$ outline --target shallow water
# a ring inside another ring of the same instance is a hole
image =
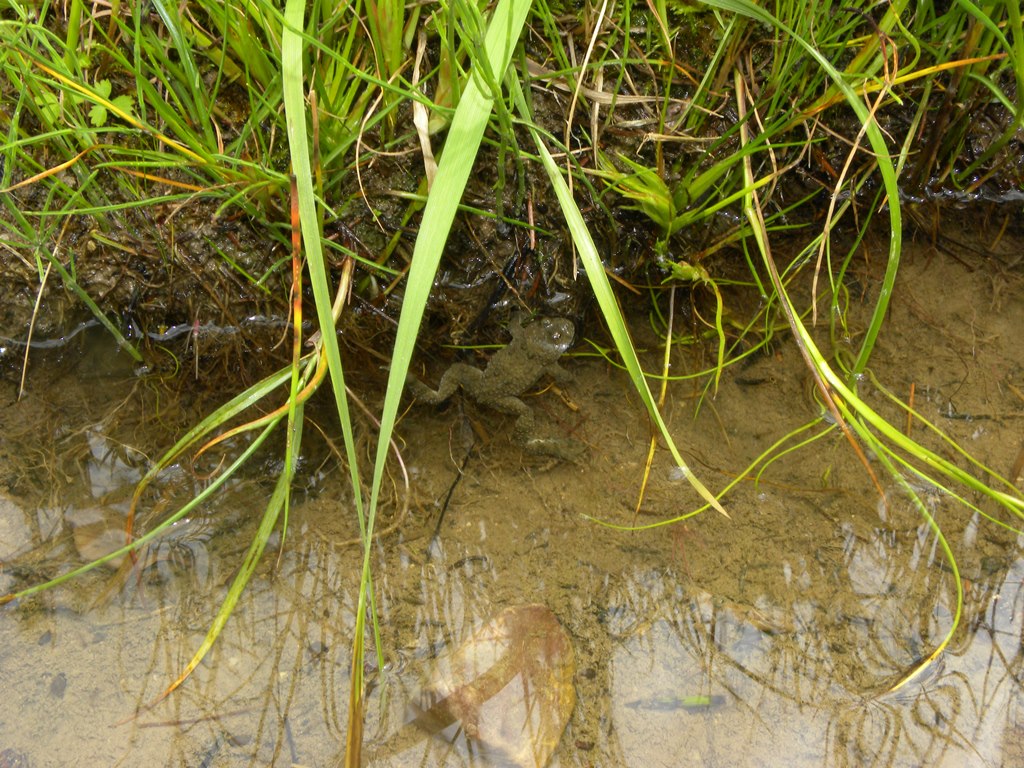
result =
[[[1024,569],[1020,538],[967,511],[948,495],[919,486],[926,509],[942,525],[965,581],[965,611],[949,649],[894,692],[944,638],[957,606],[953,578],[938,541],[904,491],[887,481],[883,500],[841,434],[819,421],[817,442],[775,460],[758,479],[741,482],[724,500],[732,519],[710,512],[671,526],[628,532],[593,523],[650,524],[689,511],[697,502],[660,450],[641,512],[633,514],[648,443],[647,422],[618,372],[593,359],[575,359],[574,382],[529,400],[548,429],[571,434],[591,447],[587,463],[546,465],[510,445],[511,420],[468,405],[413,409],[399,426],[412,482],[412,508],[373,550],[386,667],[370,664],[365,756],[369,765],[478,765],[459,735],[454,744],[429,736],[395,748],[393,741],[435,659],[507,606],[540,602],[558,617],[575,644],[577,704],[552,762],[564,766],[957,766],[1024,766],[1024,698],[1021,694]],[[23,756],[32,765],[334,766],[343,747],[359,555],[351,501],[332,465],[312,459],[284,541],[275,540],[217,644],[181,690],[154,705],[198,648],[272,490],[265,467],[250,473],[196,513],[120,581],[110,569],[0,610],[0,753]],[[65,572],[80,561],[82,543],[66,521],[84,513],[116,521],[125,514],[131,486],[196,410],[130,375],[131,367],[91,350],[90,364],[56,381],[42,363],[31,369],[27,399],[14,403],[15,375],[4,375],[2,480],[11,491],[0,500],[1,590]],[[1024,291],[1011,242],[984,258],[964,253],[965,265],[911,245],[872,369],[878,380],[904,399],[914,384],[916,408],[993,469],[1009,476],[1019,456],[1024,408]],[[698,385],[682,381],[671,388],[665,416],[697,474],[719,489],[775,440],[818,417],[798,353],[784,334],[767,354],[725,372],[718,395],[697,405]],[[208,467],[177,466],[147,496],[148,507],[167,513],[200,487]],[[868,305],[877,291],[877,270],[864,265],[857,274]],[[883,414],[898,413],[868,380],[861,390]],[[440,510],[474,439],[475,445],[439,525]],[[699,363],[686,352],[674,360],[675,370],[693,370]],[[654,369],[660,354],[640,330],[639,344],[652,346],[645,363]],[[491,439],[473,438],[466,419],[475,420]],[[399,505],[392,501],[381,524],[388,527]],[[913,435],[926,440],[926,427],[915,421]]]

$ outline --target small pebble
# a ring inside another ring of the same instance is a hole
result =
[[[992,576],[998,574],[1006,568],[1006,564],[1002,557],[991,556],[983,556],[980,563],[983,574],[987,576]]]
[[[329,649],[328,645],[320,641],[313,641],[308,646],[309,653],[314,657],[320,657],[326,654]]]
[[[0,768],[30,768],[30,763],[26,755],[10,748],[0,751]]]
[[[61,672],[56,675],[51,681],[49,689],[51,695],[57,698],[63,698],[67,687],[67,679],[65,673]]]

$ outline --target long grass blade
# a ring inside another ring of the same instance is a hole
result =
[[[599,253],[558,165],[549,152],[537,128],[533,125],[525,99],[518,84],[513,84],[513,90],[520,112],[526,120],[537,147],[540,158],[552,185],[588,278],[595,297],[601,309],[620,356],[648,412],[650,418],[663,438],[678,469],[706,503],[728,518],[728,514],[718,500],[689,468],[677,447],[662,417],[644,374],[616,300]]]
[[[434,185],[426,205],[407,283],[383,409],[369,503],[365,521],[360,527],[364,542],[363,564],[353,649],[353,671],[347,763],[354,764],[358,761],[358,720],[362,696],[361,657],[365,617],[370,596],[370,551],[376,511],[389,445],[417,334],[443,248],[490,115],[492,94],[484,92],[479,79],[471,76],[452,121]],[[319,233],[308,151],[302,83],[302,51],[303,5],[301,0],[289,0],[286,6],[282,51],[288,131],[294,172],[297,179],[301,222],[313,288],[342,423],[347,420],[340,359],[333,333],[322,256],[318,249]],[[523,0],[501,0],[495,9],[483,44],[490,72],[505,72],[530,5]],[[359,489],[358,471],[353,459],[350,463],[353,487]]]
[[[848,84],[843,76],[814,45],[797,34],[768,11],[747,0],[701,0],[706,5],[740,14],[773,27],[794,40],[818,63],[842,94],[861,122],[873,152],[878,171],[881,176],[889,215],[889,245],[887,265],[878,298],[851,374],[851,381],[865,370],[884,321],[893,291],[900,260],[902,237],[902,212],[896,174],[883,133],[869,109],[853,87]]]

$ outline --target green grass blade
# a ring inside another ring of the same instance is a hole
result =
[[[414,250],[401,313],[395,347],[392,354],[387,393],[382,416],[371,497],[371,516],[376,505],[377,494],[382,478],[390,439],[423,314],[452,223],[475,160],[492,108],[492,94],[484,92],[480,78],[471,75],[452,120],[433,186],[429,193]],[[500,0],[489,25],[484,46],[490,72],[503,73],[507,68],[530,6],[529,0]]]
[[[78,283],[57,257],[55,253],[46,253],[47,258],[60,275],[65,286],[72,290],[78,297],[90,310],[94,316],[113,337],[117,342],[120,348],[127,352],[136,362],[143,363],[143,358],[140,352],[128,341],[110,318],[103,312],[92,298]]]
[[[199,664],[216,641],[233,612],[261,557],[282,510],[286,508],[295,467],[294,455],[288,457],[284,468],[278,477],[274,491],[263,514],[259,528],[217,614],[199,647],[180,675],[158,698],[155,703],[159,702],[183,683]],[[296,446],[301,444],[303,406],[297,406],[293,415],[295,418],[288,436],[289,445]]]
[[[646,406],[649,416],[664,439],[676,465],[684,474],[689,483],[708,504],[727,517],[729,516],[718,500],[692,472],[682,457],[661,415],[643,372],[596,246],[558,166],[548,150],[537,128],[532,123],[521,88],[513,87],[519,110],[526,121],[537,146],[539,155],[552,185],[595,296],[604,316],[617,349],[628,371],[635,388]]]
[[[149,531],[135,539],[129,544],[102,557],[78,567],[50,581],[27,588],[16,593],[0,596],[0,605],[41,592],[82,575],[107,562],[117,559],[137,550],[159,536],[171,525],[184,517],[214,495],[235,473],[239,469],[247,463],[274,429],[279,422],[275,421],[267,426],[263,431],[235,460],[205,488],[192,499]]]
[[[878,299],[857,358],[851,371],[851,381],[865,370],[885,318],[893,291],[900,260],[902,237],[902,215],[896,174],[884,136],[868,107],[836,68],[808,41],[798,35],[769,12],[747,0],[701,0],[704,4],[743,15],[774,27],[797,42],[819,65],[833,81],[857,116],[870,143],[885,192],[890,224],[890,236],[887,266]]]
[[[349,748],[358,755],[358,746],[351,743],[360,736],[355,722],[362,717],[356,710],[362,697],[361,658],[367,603],[371,604],[370,553],[377,503],[391,437],[418,330],[448,234],[491,112],[491,95],[484,93],[477,78],[470,78],[452,122],[432,192],[428,198],[407,283],[383,409],[369,507],[364,524],[360,506],[360,525],[364,543],[362,572],[353,647],[353,678],[351,682]],[[282,48],[284,97],[293,170],[296,176],[302,234],[340,418],[344,425],[349,422],[340,360],[330,310],[331,305],[320,242],[308,146],[303,85],[303,2],[291,0],[286,4]],[[530,6],[525,0],[499,0],[484,42],[491,72],[503,72],[507,68]],[[345,435],[355,495],[358,501],[360,484],[354,449],[347,430]]]
[[[363,501],[358,490],[361,485],[349,410],[344,388],[344,375],[337,338],[334,329],[333,304],[322,246],[313,182],[306,125],[306,109],[303,68],[303,3],[299,0],[289,0],[286,6],[282,38],[282,84],[287,122],[287,132],[298,198],[300,222],[307,267],[314,296],[319,325],[322,331],[321,341],[326,352],[337,412],[342,426],[355,502],[362,527]]]

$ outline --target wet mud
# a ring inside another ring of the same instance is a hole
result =
[[[723,499],[730,519],[711,511],[670,525],[626,531],[683,516],[700,503],[660,449],[641,505],[637,503],[650,434],[641,406],[620,373],[579,342],[560,361],[574,379],[522,395],[539,428],[587,447],[576,463],[532,455],[514,441],[516,417],[456,395],[443,405],[415,405],[399,424],[402,456],[412,481],[407,510],[398,480],[391,481],[373,557],[384,666],[368,655],[367,762],[391,765],[487,765],[465,747],[466,729],[420,738],[398,755],[382,749],[410,720],[410,704],[437,687],[436,666],[508,607],[545,605],[573,643],[575,706],[550,763],[565,766],[764,766],[815,766],[1021,765],[1024,566],[1019,537],[943,492],[913,484],[927,513],[941,525],[964,582],[964,611],[951,644],[935,661],[928,658],[950,628],[957,605],[952,568],[931,527],[904,488],[885,479],[880,494],[841,433],[824,420],[795,346],[781,334],[768,351],[726,371],[716,395],[705,391],[706,379],[673,382],[664,416],[691,466],[713,490],[730,482],[775,441],[806,426],[790,444],[814,439],[743,480]],[[130,568],[107,568],[0,609],[0,692],[9,715],[0,719],[0,751],[35,766],[81,764],[194,766],[335,765],[343,749],[360,554],[348,474],[313,440],[286,536],[275,538],[218,642],[181,690],[154,704],[198,648],[251,538],[272,488],[272,454]],[[211,407],[208,398],[175,398],[115,356],[100,384],[81,367],[47,390],[41,364],[21,402],[12,371],[3,376],[0,589],[8,591],[65,573],[93,554],[82,526],[116,537],[134,484],[168,442]],[[1005,241],[950,260],[924,242],[908,245],[892,309],[860,393],[883,414],[946,457],[965,462],[922,421],[933,422],[983,463],[1019,485],[1024,389],[1024,293],[1018,243]],[[175,508],[201,487],[222,456],[198,467],[182,461],[147,495],[147,516]],[[884,248],[857,265],[848,332],[855,343],[879,287]],[[683,374],[707,365],[709,349],[677,350],[672,370]],[[661,351],[639,321],[635,331],[648,370],[657,369]],[[920,418],[908,421],[886,394],[913,399]],[[827,327],[814,331],[822,348],[834,352]],[[970,497],[982,514],[1001,514],[982,498]],[[331,435],[327,410],[312,417]]]

